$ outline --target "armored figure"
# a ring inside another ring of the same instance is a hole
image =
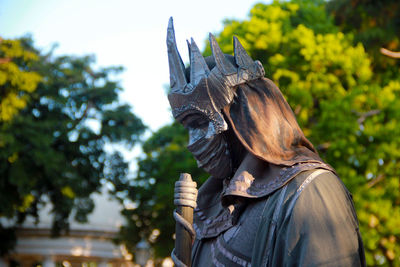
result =
[[[351,196],[332,167],[321,160],[312,144],[304,136],[290,107],[275,84],[265,77],[262,63],[251,59],[237,38],[233,36],[234,56],[223,54],[214,37],[210,34],[211,57],[203,58],[194,40],[188,42],[190,61],[190,67],[186,70],[177,49],[172,19],[168,25],[167,42],[169,59],[171,92],[168,96],[174,117],[189,131],[189,143],[187,147],[193,154],[199,165],[212,176],[199,188],[193,226],[196,235],[192,250],[192,266],[365,266],[364,251]]]

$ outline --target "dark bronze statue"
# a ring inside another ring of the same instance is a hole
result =
[[[270,80],[264,77],[264,70],[261,63],[251,59],[237,38],[233,36],[234,56],[223,54],[214,37],[210,33],[211,57],[203,58],[194,40],[189,43],[190,67],[186,70],[176,46],[172,17],[168,25],[167,42],[169,59],[171,92],[168,96],[174,117],[189,131],[189,149],[197,160],[199,167],[207,171],[211,176],[199,190],[193,218],[193,227],[195,234],[191,260],[192,266],[365,266],[364,251],[351,196],[332,167],[322,161],[312,144],[307,140],[299,126],[291,109],[277,86]]]

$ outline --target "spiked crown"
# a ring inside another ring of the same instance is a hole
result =
[[[233,37],[234,49],[234,57],[236,65],[229,61],[222,52],[214,36],[210,32],[209,39],[214,60],[216,65],[211,71],[192,37],[191,42],[187,41],[189,50],[190,64],[190,81],[187,80],[185,74],[185,68],[177,47],[176,43],[172,17],[170,17],[167,33],[167,45],[170,75],[170,84],[171,90],[168,97],[172,110],[173,115],[178,121],[182,121],[186,116],[195,113],[200,113],[204,115],[212,122],[215,132],[218,133],[227,130],[227,125],[221,112],[223,108],[232,102],[235,92],[235,86],[263,77],[265,73],[262,65],[258,60],[253,61],[247,53],[236,37]]]

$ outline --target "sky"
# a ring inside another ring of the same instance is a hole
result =
[[[200,49],[204,49],[208,33],[217,33],[223,29],[223,20],[227,18],[241,20],[246,19],[252,6],[259,2],[270,2],[270,0],[185,0],[157,0],[151,1],[135,0],[0,0],[0,38],[15,38],[30,34],[35,42],[35,46],[45,51],[49,51],[55,43],[59,46],[53,52],[57,55],[81,55],[94,54],[97,60],[95,66],[100,67],[119,65],[124,67],[125,71],[117,77],[124,91],[120,95],[120,100],[131,105],[133,111],[149,128],[144,138],[148,137],[159,128],[173,121],[165,89],[169,84],[169,72],[166,42],[166,32],[169,18],[173,16],[178,48],[184,62],[189,62],[186,40],[193,37]],[[141,154],[141,148],[137,146],[130,150],[118,145],[110,145],[109,150],[118,149],[129,163],[132,176],[137,169],[136,160]]]
[[[200,49],[204,48],[208,32],[216,33],[222,30],[224,18],[245,19],[254,3],[263,1],[247,0],[222,0],[218,1],[206,0],[199,1],[158,0],[154,1],[124,0],[105,1],[101,0],[0,0],[0,37],[5,38],[13,38],[31,34],[37,46],[47,52],[55,43],[59,44],[54,53],[58,55],[64,54],[77,55],[95,54],[98,66],[122,65],[126,70],[118,77],[124,90],[120,97],[121,101],[131,104],[134,113],[141,118],[152,132],[172,121],[167,98],[165,94],[165,88],[169,83],[169,73],[165,37],[169,17],[173,15],[178,47],[184,62],[188,61],[186,39],[194,38]]]

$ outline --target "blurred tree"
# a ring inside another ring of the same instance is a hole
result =
[[[355,194],[355,199],[360,198],[366,201],[359,208],[359,216],[362,221],[363,233],[368,253],[367,258],[369,264],[377,265],[400,266],[400,224],[399,163],[399,142],[397,141],[399,134],[397,130],[400,116],[399,108],[399,78],[400,62],[397,54],[391,51],[400,51],[400,19],[398,15],[400,11],[400,2],[395,0],[378,1],[362,0],[330,0],[327,5],[327,10],[333,14],[336,23],[341,30],[354,36],[353,43],[362,42],[371,59],[373,71],[372,83],[369,89],[365,91],[364,95],[359,97],[364,102],[365,112],[359,121],[364,132],[368,136],[369,144],[365,156],[369,170],[366,176],[371,180],[362,194]],[[374,114],[370,119],[365,119]]]
[[[400,129],[399,125],[400,111],[400,81],[396,75],[385,81],[378,78],[380,69],[372,69],[371,58],[366,52],[362,44],[354,44],[353,34],[344,34],[335,26],[333,18],[326,12],[324,0],[293,0],[291,1],[276,1],[271,4],[257,4],[252,8],[248,19],[242,21],[234,20],[225,20],[225,26],[222,32],[217,35],[217,39],[224,53],[232,53],[232,35],[236,35],[252,57],[263,62],[268,77],[278,84],[293,109],[304,132],[317,148],[321,156],[336,169],[348,188],[353,194],[366,250],[367,261],[369,265],[400,266],[400,194],[399,190],[400,150]],[[156,144],[156,140],[180,140],[180,142],[166,141],[167,146],[160,146],[161,149],[146,150],[146,157],[140,161],[138,180],[142,182],[134,186],[131,197],[140,204],[139,208],[127,214],[137,220],[135,231],[142,231],[145,236],[151,235],[153,229],[158,229],[161,237],[163,231],[167,231],[166,239],[158,237],[153,246],[168,247],[168,251],[159,249],[160,255],[166,256],[173,245],[169,237],[174,228],[173,220],[171,214],[173,207],[172,201],[173,183],[182,171],[195,173],[196,168],[186,149],[185,132],[176,131],[177,125],[164,128],[152,136],[150,144]],[[140,206],[147,201],[150,207],[162,206],[164,227],[160,227],[160,221],[155,224],[153,218],[145,221],[140,218],[151,218],[150,209]],[[142,197],[138,192],[146,187],[151,188],[146,198]],[[159,198],[160,190],[165,194],[171,194],[163,199]],[[211,48],[207,47],[204,54],[209,56]]]
[[[335,23],[339,25],[346,32],[353,32],[357,33],[356,40],[363,43],[368,49],[373,47],[378,48],[383,45],[387,45],[391,49],[398,49],[400,45],[399,41],[400,31],[400,19],[397,14],[400,10],[400,3],[395,0],[376,1],[366,0],[330,0],[327,6],[328,10],[334,14]]]
[[[383,84],[387,83],[392,79],[396,79],[400,66],[400,62],[381,55],[380,50],[381,47],[394,51],[400,50],[400,19],[399,15],[400,9],[400,2],[396,0],[375,1],[367,0],[330,0],[327,5],[328,11],[334,15],[335,22],[343,32],[354,34],[354,43],[362,43],[371,56],[372,64],[376,74]]]
[[[0,251],[3,255],[9,247],[7,240],[12,241],[14,227],[23,222],[28,215],[38,219],[38,210],[51,202],[53,221],[53,234],[57,235],[63,231],[67,231],[69,222],[72,218],[79,222],[86,222],[88,213],[95,207],[90,194],[100,190],[102,180],[113,184],[115,189],[113,193],[120,191],[127,182],[128,165],[118,152],[113,153],[105,148],[105,144],[121,143],[131,147],[138,141],[139,135],[144,132],[145,126],[131,111],[128,105],[118,103],[118,93],[123,89],[109,77],[123,70],[119,67],[111,67],[93,70],[94,57],[88,56],[81,57],[65,56],[54,57],[51,52],[44,54],[35,49],[31,39],[25,38],[17,41],[3,41],[1,57],[7,59],[6,64],[13,64],[8,67],[0,63],[1,105],[2,103],[0,127],[0,217],[9,219],[8,224],[0,226],[0,236],[4,249]],[[14,94],[18,104],[6,100],[10,94]],[[22,106],[19,101],[24,101]],[[12,52],[12,48],[18,52]]]
[[[173,235],[175,231],[175,222],[172,216],[172,212],[174,208],[173,194],[175,181],[178,179],[181,172],[189,172],[198,184],[204,182],[207,177],[206,173],[197,167],[195,160],[186,148],[188,137],[187,132],[180,124],[174,123],[171,125],[165,126],[153,134],[143,145],[144,156],[138,161],[138,174],[134,184],[129,191],[129,198],[138,204],[136,209],[127,209],[122,213],[127,217],[129,224],[121,228],[120,239],[126,243],[128,248],[134,251],[135,244],[139,242],[142,237],[147,237],[155,250],[155,257],[160,258],[168,256],[172,250],[174,245]]]
[[[35,90],[40,80],[40,76],[36,73],[29,70],[33,62],[38,61],[38,57],[34,52],[24,49],[18,40],[2,40],[0,37],[0,123],[11,120],[18,112],[26,106],[29,95],[31,93]]]

